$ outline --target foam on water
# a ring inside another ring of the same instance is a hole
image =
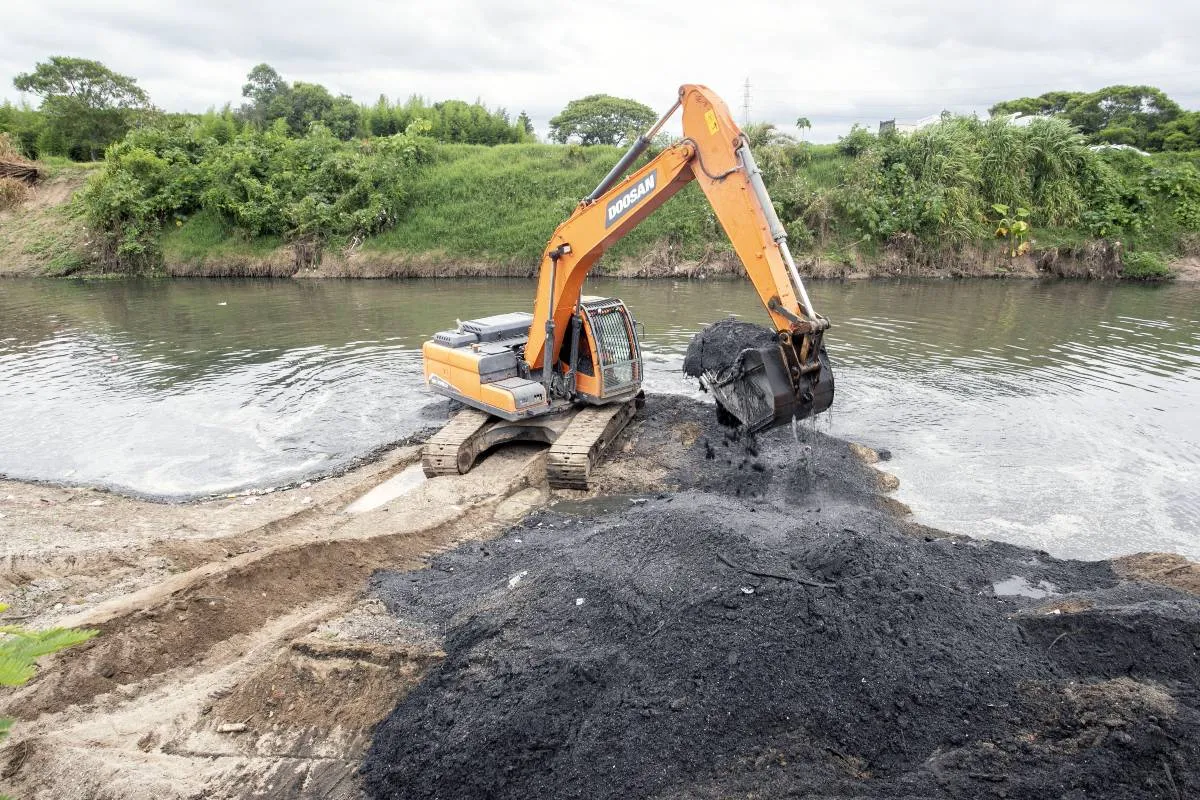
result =
[[[814,428],[894,452],[887,468],[902,480],[898,495],[924,523],[976,536],[1000,538],[1074,557],[1102,557],[1148,549],[1200,555],[1200,285],[1149,287],[1093,283],[912,282],[813,282],[814,304],[834,322],[826,338],[839,389],[834,408],[810,423]],[[0,475],[101,486],[174,499],[277,485],[337,469],[380,446],[439,423],[447,408],[421,387],[420,344],[455,319],[530,308],[533,284],[527,280],[447,280],[443,281],[4,281],[0,291]],[[622,297],[645,327],[646,391],[701,396],[697,384],[679,371],[689,339],[702,326],[732,314],[755,323],[767,319],[749,282],[598,281],[589,281],[587,293]]]

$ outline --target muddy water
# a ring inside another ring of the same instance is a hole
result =
[[[810,288],[816,305],[836,323],[828,341],[839,382],[834,411],[814,423],[824,430],[893,451],[888,469],[901,477],[899,499],[911,505],[923,523],[1039,547],[1060,555],[1099,557],[1150,549],[1200,556],[1200,287],[978,281],[974,282],[818,283]],[[108,486],[150,495],[177,498],[274,485],[333,469],[374,448],[436,423],[441,411],[420,388],[420,342],[461,318],[529,307],[532,283],[523,281],[177,281],[0,282],[0,472],[11,477]],[[644,324],[648,390],[697,393],[678,371],[688,339],[699,326],[730,314],[763,319],[748,283],[595,281],[588,292],[623,296]]]

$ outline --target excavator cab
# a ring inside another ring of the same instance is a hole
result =
[[[640,391],[643,367],[641,349],[635,322],[626,306],[619,298],[584,297],[580,302],[578,312],[572,319],[571,330],[564,339],[560,359],[566,379],[574,384],[569,388],[578,400],[593,404],[605,403],[630,397]]]

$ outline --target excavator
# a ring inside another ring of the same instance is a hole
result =
[[[823,412],[833,402],[834,384],[822,337],[830,322],[815,312],[787,244],[787,232],[776,214],[747,139],[720,98],[704,85],[684,84],[674,105],[626,151],[605,177],[554,232],[543,254],[532,313],[514,312],[460,322],[455,329],[438,332],[422,346],[426,387],[466,406],[426,442],[422,467],[428,476],[467,473],[480,455],[501,443],[523,440],[550,444],[546,473],[551,487],[586,489],[591,471],[643,403],[643,364],[637,323],[621,299],[582,295],[585,277],[604,252],[694,179],[699,183],[763,303],[776,332],[770,344],[743,349],[732,364],[703,373],[700,380],[726,414],[746,431],[760,431]],[[682,110],[683,137],[626,175],[674,113]]]

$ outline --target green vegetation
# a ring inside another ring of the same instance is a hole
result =
[[[266,259],[284,243],[281,237],[272,235],[253,237],[246,236],[217,212],[201,210],[189,218],[177,220],[178,224],[163,231],[160,240],[162,255],[165,260],[178,263],[196,262],[206,259]]]
[[[1200,149],[1200,111],[1186,111],[1156,87],[1115,85],[1092,92],[1051,91],[1040,96],[1003,101],[992,106],[989,113],[994,116],[1013,114],[1052,116],[1065,119],[1093,142],[1133,146],[1147,151],[1191,151]]]
[[[1029,248],[1029,233],[1030,227],[1027,219],[1030,213],[1026,208],[1010,208],[1007,204],[997,203],[992,205],[992,209],[1001,216],[997,223],[995,236],[1006,240],[1011,258],[1027,252]]]
[[[32,72],[19,75],[12,82],[19,91],[35,94],[43,100],[40,111],[42,123],[34,141],[37,154],[67,155],[76,160],[95,161],[108,145],[124,136],[136,122],[138,115],[149,109],[149,98],[133,78],[115,73],[100,63],[87,59],[53,56],[46,62],[37,64]],[[25,111],[6,107],[6,116],[17,118],[18,125],[29,126],[34,124]],[[33,128],[23,127],[17,134],[24,143]]]
[[[242,93],[247,102],[235,110],[228,103],[223,109],[202,114],[168,113],[154,108],[135,79],[113,72],[97,61],[55,56],[14,80],[14,87],[42,98],[40,108],[5,101],[0,106],[0,133],[9,133],[25,157],[43,159],[64,156],[76,161],[93,161],[134,127],[181,128],[200,121],[224,141],[248,128],[263,131],[282,121],[290,136],[303,137],[318,123],[342,141],[402,134],[412,129],[436,141],[491,145],[535,141],[532,121],[523,111],[513,121],[505,109],[489,109],[478,100],[471,104],[460,100],[432,102],[416,95],[396,104],[382,94],[374,105],[359,105],[346,95],[334,96],[325,86],[299,81],[288,83],[268,64],[258,64],[249,73]]]
[[[562,112],[550,120],[550,139],[559,143],[576,142],[583,145],[619,145],[628,144],[655,122],[658,115],[647,106],[634,100],[619,98],[604,94],[594,94],[570,102]]]
[[[343,143],[320,122],[296,138],[282,118],[263,131],[248,127],[233,135],[218,114],[175,126],[138,129],[112,148],[82,198],[90,223],[109,237],[111,258],[123,269],[151,269],[161,259],[160,240],[178,258],[270,250],[282,243],[296,247],[299,262],[309,263],[329,244],[352,244],[372,253],[435,254],[500,263],[535,262],[549,235],[621,154],[619,147],[531,144],[492,146],[439,144],[420,131]],[[950,118],[910,135],[874,135],[858,127],[833,146],[798,143],[766,124],[747,127],[768,184],[796,248],[844,261],[901,246],[909,257],[930,260],[968,246],[985,248],[997,235],[1012,258],[1045,241],[1072,247],[1096,238],[1117,241],[1128,251],[1178,252],[1186,235],[1200,230],[1200,172],[1192,161],[1176,155],[1147,158],[1128,151],[1093,151],[1065,121],[1047,117],[1024,127],[970,118]],[[713,214],[699,193],[689,189],[613,249],[609,263],[668,246],[676,258],[693,259],[728,247]],[[162,241],[158,234],[178,228]]]
[[[75,630],[60,628],[38,631],[16,626],[0,624],[0,686],[20,686],[34,676],[36,660],[42,656],[52,654],[87,641],[99,633],[94,630]],[[0,742],[7,738],[13,722],[10,718],[0,717]],[[0,614],[9,607],[0,603]],[[0,800],[10,800],[5,796],[0,795]]]
[[[1146,157],[1127,151],[1092,151],[1065,121],[1046,117],[1021,128],[997,119],[986,122],[957,116],[909,135],[887,134],[877,137],[858,127],[833,147],[840,158],[825,157],[823,167],[816,159],[775,180],[771,188],[784,220],[793,220],[793,238],[823,247],[853,245],[864,252],[901,239],[928,252],[986,241],[1001,229],[1011,252],[1020,250],[1028,237],[1029,244],[1080,244],[1093,238],[1120,241],[1125,248],[1178,252],[1189,234],[1200,229],[1200,172],[1193,161],[1169,155]]]
[[[318,122],[344,142],[356,138],[391,136],[408,132],[411,127],[438,141],[492,145],[533,140],[532,123],[524,113],[514,123],[503,109],[489,110],[480,101],[472,104],[457,100],[429,103],[415,94],[402,104],[394,104],[382,94],[374,106],[360,107],[346,94],[334,97],[323,85],[299,82],[288,84],[269,64],[259,64],[252,69],[243,88],[243,96],[249,100],[232,119],[259,129],[271,127],[278,120],[284,120],[291,136],[303,136]]]
[[[432,143],[419,137],[399,135],[345,144],[319,122],[303,137],[291,137],[282,119],[263,132],[249,127],[229,139],[217,118],[171,129],[146,128],[135,131],[108,151],[104,169],[90,182],[82,197],[90,225],[107,236],[109,257],[118,264],[138,271],[158,264],[158,235],[164,226],[181,225],[188,216],[206,211],[204,227],[210,233],[217,224],[243,238],[275,237],[305,244],[317,253],[330,237],[364,237],[391,228],[406,204],[405,180],[414,165],[429,158]]]
[[[42,109],[0,105],[0,126],[21,153],[67,152],[79,158],[120,133],[74,208],[95,234],[101,266],[119,271],[152,272],[165,261],[285,259],[289,247],[296,267],[314,265],[331,249],[406,260],[436,255],[496,264],[535,263],[548,236],[619,157],[621,146],[654,122],[656,112],[636,101],[597,94],[575,100],[550,121],[552,145],[533,143],[532,123],[524,112],[513,122],[505,111],[455,100],[430,103],[419,97],[361,106],[316,84],[287,81],[266,63],[252,68],[243,87],[245,105],[197,115],[147,111],[148,100],[134,82],[93,62],[55,57],[16,82],[44,97]],[[909,135],[854,127],[834,145],[808,145],[763,122],[745,128],[795,250],[835,264],[865,264],[892,254],[923,265],[946,264],[958,258],[1014,258],[1053,247],[1072,252],[1101,244],[1112,275],[1123,253],[1191,254],[1200,231],[1200,151],[1187,150],[1198,121],[1154,87],[1115,86],[1092,93],[1058,92],[996,104],[992,120],[950,116]],[[641,259],[699,260],[730,249],[702,194],[691,187],[613,248],[605,263]],[[59,275],[80,269],[85,259],[70,250],[71,236],[51,243],[48,235],[21,235],[46,270]],[[1148,157],[1129,149],[1089,147],[1091,141],[1125,141],[1163,151]],[[1027,125],[1012,125],[1006,113],[1039,115]],[[1155,273],[1144,259],[1125,274],[1141,276]],[[807,117],[796,118],[802,132],[812,127]]]
[[[1124,260],[1123,276],[1135,280],[1162,280],[1171,278],[1171,272],[1165,260],[1161,254],[1150,251],[1139,251],[1127,255]]]
[[[409,208],[395,227],[365,242],[364,251],[443,254],[458,258],[476,258],[500,262],[524,261],[535,265],[552,231],[572,212],[581,198],[591,191],[621,155],[621,149],[609,146],[584,147],[531,144],[495,147],[437,146],[435,160],[413,171]],[[642,253],[663,242],[680,248],[683,257],[698,258],[707,246],[722,236],[707,202],[694,186],[687,188],[610,251],[613,260]]]

